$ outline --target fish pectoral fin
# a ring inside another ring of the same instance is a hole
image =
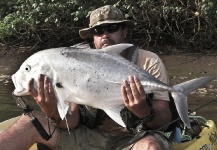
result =
[[[126,126],[122,119],[120,115],[120,112],[123,108],[123,106],[118,106],[120,107],[115,107],[111,108],[110,106],[109,110],[107,107],[107,109],[103,109],[107,115],[117,123],[123,127],[127,127]]]
[[[62,88],[55,87],[56,95],[58,100],[57,105],[58,111],[61,118],[63,120],[67,113],[69,106],[69,105],[66,101],[69,97],[70,95],[68,91],[66,89]]]
[[[61,104],[59,101],[57,105],[57,106],[60,117],[62,120],[64,119],[67,113],[69,106],[70,105],[63,103],[65,104]]]

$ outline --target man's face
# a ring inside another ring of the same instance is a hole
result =
[[[125,41],[125,38],[127,34],[127,27],[124,27],[123,24],[105,24],[103,25],[98,26],[94,28],[93,29],[93,34],[94,44],[96,48],[96,49],[100,49],[105,47],[111,45],[122,43],[126,42]]]

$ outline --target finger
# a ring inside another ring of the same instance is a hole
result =
[[[49,81],[48,88],[51,100],[52,99],[56,99],[56,98],[52,84],[50,81],[50,79],[47,80]]]
[[[46,75],[44,78],[44,91],[45,101],[49,101],[50,100],[49,87],[49,79]]]
[[[134,98],[132,93],[131,88],[128,82],[128,81],[125,80],[123,85],[124,85],[127,96],[128,100],[132,102],[133,102]]]
[[[128,105],[129,104],[129,100],[128,99],[126,90],[124,85],[122,85],[121,88],[122,99],[123,99],[125,105]]]
[[[144,89],[139,79],[135,76],[133,77],[138,91],[140,95],[141,96],[145,96],[146,94]]]
[[[38,80],[38,96],[40,97],[39,101],[44,102],[44,75],[41,75],[40,73]]]
[[[134,99],[138,100],[140,97],[139,90],[138,92],[137,86],[134,80],[133,76],[129,76],[130,85],[133,97],[134,97]]]
[[[34,79],[33,78],[29,81],[28,86],[28,91],[30,94],[31,95],[34,97],[37,97],[38,93],[34,86]]]

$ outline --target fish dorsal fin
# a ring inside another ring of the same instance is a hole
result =
[[[119,44],[108,46],[102,49],[101,50],[107,53],[120,54],[122,54],[120,53],[128,48],[133,46],[133,44],[129,44],[125,43],[126,44]]]
[[[122,119],[120,115],[120,112],[123,108],[123,106],[116,106],[112,108],[107,109],[109,108],[105,109],[103,109],[107,115],[117,123],[123,127],[127,127],[126,126]]]

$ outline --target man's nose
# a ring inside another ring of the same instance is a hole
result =
[[[109,33],[105,30],[103,34],[102,33],[102,38],[104,38],[109,37]]]

